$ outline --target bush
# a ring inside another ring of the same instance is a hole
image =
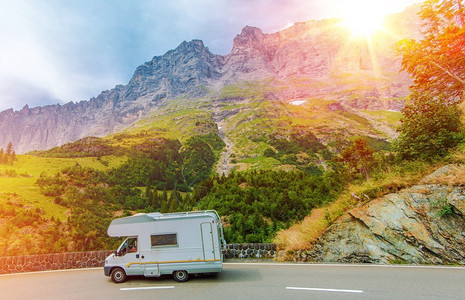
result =
[[[270,148],[267,148],[264,152],[264,156],[267,157],[274,157],[276,153]]]
[[[450,149],[458,145],[459,142],[463,140],[462,125],[460,117],[460,112],[456,104],[447,102],[446,100],[417,94],[414,94],[412,103],[405,106],[402,111],[403,115],[401,122],[400,134],[395,144],[395,149],[402,159],[417,159],[432,160],[446,155]]]

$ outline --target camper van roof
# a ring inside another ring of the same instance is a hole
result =
[[[137,234],[135,228],[139,227],[139,225],[135,225],[131,226],[131,224],[145,223],[152,222],[185,218],[194,218],[198,217],[209,216],[215,218],[217,223],[221,223],[219,216],[216,211],[212,210],[206,211],[199,211],[187,212],[171,213],[163,214],[155,212],[156,213],[142,213],[127,217],[119,218],[112,220],[107,232],[109,236],[127,236]]]
[[[136,214],[132,216],[114,219],[111,223],[112,225],[121,224],[127,224],[149,222],[159,220],[173,219],[180,218],[185,218],[208,215],[214,217],[219,221],[219,217],[216,211],[212,210],[206,211],[199,211],[185,212],[169,213],[163,214],[158,212],[150,213],[142,213]]]

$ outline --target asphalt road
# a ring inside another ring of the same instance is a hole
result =
[[[158,299],[307,299],[465,299],[465,267],[436,267],[349,265],[284,264],[258,263],[226,263],[222,272],[216,276],[196,277],[184,283],[177,283],[170,277],[164,277],[159,279],[139,277],[131,278],[123,284],[115,284],[103,274],[103,268],[44,272],[6,275],[0,275],[0,299]]]

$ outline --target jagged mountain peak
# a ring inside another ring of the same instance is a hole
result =
[[[205,49],[209,50],[208,49],[204,44],[202,40],[196,39],[195,39],[188,42],[187,41],[183,41],[175,50],[170,50],[173,51],[193,52],[199,52],[204,50]],[[170,53],[170,51],[167,52]]]
[[[151,94],[154,100],[179,96],[182,94],[187,94],[196,97],[203,95],[205,90],[198,88],[202,85],[208,85],[211,81],[220,78],[220,70],[222,65],[220,56],[212,54],[201,40],[193,40],[189,42],[184,41],[175,49],[169,51],[161,56],[156,56],[150,61],[145,63],[137,68],[129,83],[124,98],[133,99]]]
[[[249,46],[262,42],[265,35],[261,29],[256,27],[248,26],[247,26],[242,29],[241,33],[236,36],[233,41],[233,52],[235,48]]]

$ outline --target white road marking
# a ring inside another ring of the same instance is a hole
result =
[[[294,266],[309,267],[313,266],[322,267],[352,267],[383,268],[410,268],[433,269],[454,269],[465,270],[465,267],[457,266],[435,265],[388,265],[366,264],[335,264],[327,263],[329,264],[319,263],[277,263],[259,262],[255,263],[243,262],[224,262],[223,265],[245,265],[262,266],[266,265],[271,266]]]
[[[361,290],[354,290],[336,289],[317,288],[316,288],[296,287],[286,287],[287,290],[297,290],[316,291],[333,292],[352,293],[363,293],[363,291]]]
[[[174,289],[174,286],[156,286],[154,287],[144,287],[126,288],[120,288],[121,291],[125,291],[142,290],[147,290],[164,289]]]

